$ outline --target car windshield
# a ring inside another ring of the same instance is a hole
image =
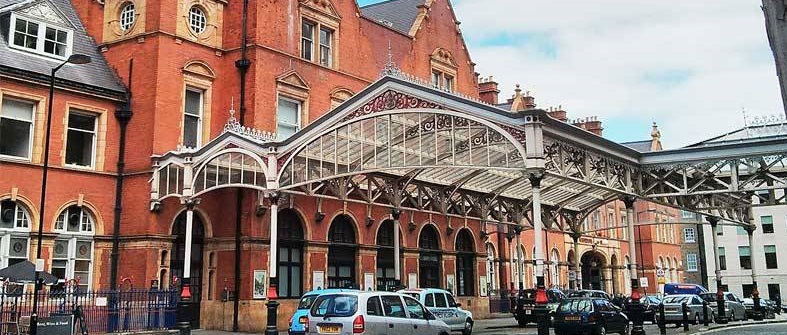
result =
[[[592,311],[592,305],[591,300],[585,299],[576,299],[574,300],[566,300],[561,303],[558,308],[558,311],[572,313],[588,311]]]
[[[311,309],[311,315],[316,316],[325,316],[344,317],[353,315],[357,311],[358,305],[358,300],[357,296],[351,295],[321,295],[315,301]]]
[[[311,307],[318,295],[306,295],[301,298],[297,308],[300,309],[307,309],[311,308]]]
[[[683,296],[670,296],[665,298],[664,297],[663,303],[668,304],[680,304],[684,302],[689,303],[689,297]]]

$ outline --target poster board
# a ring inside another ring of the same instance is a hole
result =
[[[408,289],[414,289],[418,287],[417,274],[415,273],[408,273]]]
[[[267,271],[265,270],[253,270],[253,299],[266,299],[267,297],[266,283]]]
[[[487,277],[485,276],[480,276],[479,279],[480,296],[485,297],[488,295],[488,288]]]
[[[37,329],[37,334],[56,335],[72,335],[74,330],[74,315],[59,315],[57,316],[52,316],[39,318],[36,329]]]
[[[374,280],[375,278],[373,273],[364,273],[364,285],[363,290],[370,291],[371,291],[375,290],[374,285]]]
[[[312,290],[326,289],[325,288],[325,275],[324,271],[313,271],[312,274]]]
[[[451,292],[452,294],[456,294],[455,289],[455,275],[451,274],[450,274],[446,276],[446,287],[447,291]]]

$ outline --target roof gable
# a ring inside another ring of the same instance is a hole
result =
[[[418,16],[420,11],[419,7],[425,5],[425,0],[390,0],[366,6],[360,8],[363,16],[399,32],[411,36],[410,33]]]
[[[14,12],[21,13],[29,17],[55,24],[64,27],[74,28],[74,26],[60,11],[53,7],[49,2],[44,0],[32,3],[15,10]]]

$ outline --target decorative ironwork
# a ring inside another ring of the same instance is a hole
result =
[[[260,142],[268,142],[275,141],[276,137],[276,134],[241,125],[239,121],[235,118],[234,101],[233,99],[229,112],[229,116],[223,128],[223,132],[231,132],[250,139]]]

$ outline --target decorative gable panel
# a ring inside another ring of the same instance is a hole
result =
[[[65,27],[74,27],[67,20],[62,17],[60,13],[53,9],[49,3],[45,1],[40,1],[42,2],[35,3],[30,6],[17,10],[18,13],[24,14],[33,18],[52,23]]]

